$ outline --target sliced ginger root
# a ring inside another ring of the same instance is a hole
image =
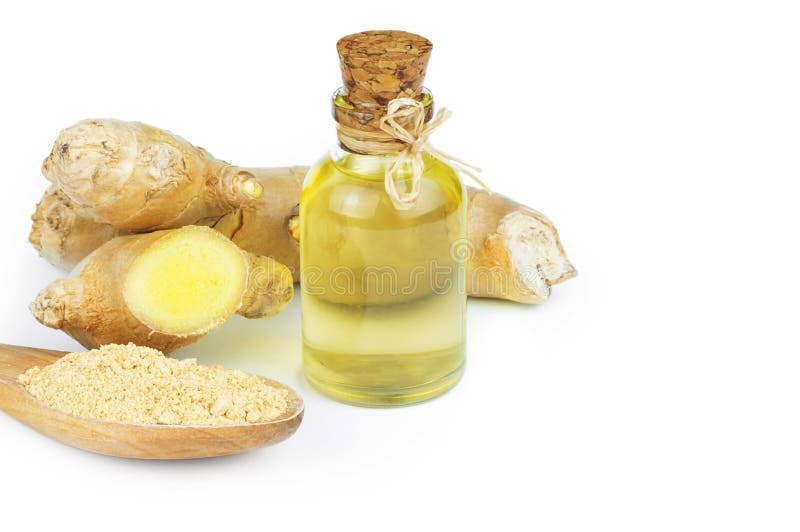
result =
[[[30,308],[35,318],[46,326],[63,330],[87,348],[113,343],[132,343],[171,352],[195,341],[237,313],[250,318],[270,316],[279,312],[292,300],[293,280],[289,269],[271,258],[257,256],[243,250],[217,231],[201,226],[187,226],[179,229],[118,237],[101,246],[80,263],[70,277],[57,280],[41,292]]]
[[[234,310],[239,308],[247,279],[247,258],[244,254],[231,252],[229,241],[196,231],[176,231],[161,238],[152,244],[131,263],[123,284],[123,295],[128,307],[137,318],[152,329],[169,334],[180,335],[202,334],[227,319]]]

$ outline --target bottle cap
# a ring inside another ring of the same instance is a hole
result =
[[[339,55],[346,99],[353,105],[369,107],[377,105],[385,107],[391,99],[405,97],[418,99],[421,94],[428,61],[432,48],[432,43],[424,37],[403,31],[389,30],[372,30],[346,36],[337,41],[337,50]]]

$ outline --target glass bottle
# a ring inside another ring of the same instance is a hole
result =
[[[399,154],[395,153],[374,154],[357,152],[340,144],[309,170],[302,189],[300,208],[304,372],[309,382],[323,393],[345,402],[372,406],[409,404],[437,396],[456,384],[464,369],[466,292],[465,287],[466,191],[455,170],[429,153],[422,153],[418,197],[410,208],[398,208],[385,189],[384,176]],[[370,122],[364,116],[377,120],[386,109],[384,104],[349,100],[347,86],[334,93],[333,108],[337,122],[351,126]],[[411,191],[415,168],[408,162],[392,174],[400,193]],[[426,121],[432,116],[433,97],[420,86],[414,97],[424,106]]]

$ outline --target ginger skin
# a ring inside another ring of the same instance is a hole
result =
[[[179,229],[117,237],[102,245],[83,260],[69,277],[56,280],[41,292],[29,308],[35,318],[46,326],[64,331],[88,349],[111,343],[133,343],[169,352],[193,343],[236,313],[252,319],[279,313],[293,297],[293,280],[287,268],[271,258],[258,256],[244,251],[218,232],[203,226],[187,226]]]
[[[43,195],[32,217],[32,228],[29,235],[29,240],[42,256],[52,264],[66,270],[70,270],[93,250],[110,240],[125,233],[109,224],[98,222],[81,215],[73,202],[56,187],[51,186]]]
[[[504,299],[525,303],[541,303],[549,299],[551,286],[573,277],[577,273],[566,256],[554,225],[540,213],[501,195],[467,187],[469,195],[468,213],[467,288],[469,296]],[[176,218],[170,211],[147,208],[149,225],[134,224],[137,231],[149,231],[194,218],[184,223],[207,225],[220,231],[243,249],[258,255],[269,256],[289,267],[295,280],[299,280],[299,260],[297,204],[307,167],[259,169],[226,166],[227,170],[254,180],[261,192],[260,198],[228,203],[228,210],[220,214],[223,205],[207,211],[195,209]],[[119,139],[136,138],[144,130],[150,151],[158,151],[161,142],[167,151],[176,144],[187,154],[193,153],[189,143],[167,132],[141,124],[102,120],[89,120],[62,131],[43,167],[46,175],[59,186],[74,190],[73,181],[82,182],[87,174],[107,175],[109,161],[103,155],[103,142],[120,147],[116,151],[133,152],[134,148],[124,149]],[[91,208],[73,199],[76,194],[61,193],[61,210],[70,214],[59,217],[60,223],[47,215],[49,190],[33,215],[34,225],[30,240],[43,256],[62,269],[91,252],[104,235],[113,238],[114,229],[124,233],[132,229],[129,217],[109,214],[103,207]],[[79,145],[85,160],[76,170],[71,165],[48,163],[59,160],[59,147],[75,137],[92,140]],[[134,175],[151,175],[160,173],[153,157],[132,160]],[[125,186],[114,189],[118,203],[124,204],[133,192]],[[193,181],[191,165],[186,165],[187,180]],[[98,230],[90,239],[81,235]],[[110,131],[116,131],[116,137],[107,139]],[[133,130],[128,134],[119,133],[127,128]],[[135,219],[140,222],[146,217],[136,215]],[[80,129],[80,135],[73,134],[73,128]],[[203,151],[210,160],[217,161]]]

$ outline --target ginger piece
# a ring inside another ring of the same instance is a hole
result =
[[[79,264],[69,277],[56,280],[40,293],[29,308],[35,318],[46,326],[63,330],[87,348],[113,343],[132,343],[170,352],[192,343],[237,313],[251,319],[277,314],[289,303],[293,294],[293,281],[289,269],[271,258],[258,256],[244,251],[218,232],[204,226],[187,226],[179,229],[117,237],[102,245]]]
[[[468,296],[505,299],[526,303],[540,303],[549,299],[551,286],[574,276],[577,272],[567,259],[554,225],[540,213],[503,196],[467,186],[470,199],[468,207]],[[258,255],[270,256],[290,268],[295,281],[299,280],[298,216],[297,211],[302,183],[307,167],[260,169],[225,166],[226,171],[253,179],[262,196],[236,205],[231,203],[207,210],[192,208],[191,215],[184,213],[176,220],[168,210],[148,209],[150,226],[137,224],[136,231],[149,231],[181,222],[211,226],[224,234],[243,249]],[[167,132],[143,124],[106,120],[87,120],[62,132],[44,166],[45,175],[58,176],[58,186],[72,190],[89,175],[104,175],[118,168],[118,163],[105,159],[103,146],[118,146],[117,151],[135,152],[134,147],[122,150],[119,139],[136,138],[140,131],[147,131],[152,151],[154,138],[165,147],[180,145],[185,152],[191,152],[186,141]],[[105,234],[112,238],[106,223],[123,232],[130,230],[130,217],[107,212],[99,207],[90,209],[75,201],[70,207],[70,223],[58,223],[46,213],[48,191],[35,213],[31,241],[43,256],[57,265],[71,265],[63,257],[78,258],[89,254]],[[69,144],[75,149],[79,145],[83,160],[82,164],[53,166],[52,160],[58,160],[58,147],[73,138],[92,138],[91,142]],[[134,175],[152,175],[161,172],[153,157],[128,160],[129,172]],[[123,188],[117,190],[117,202],[125,204],[129,195],[143,194],[140,187],[133,189]],[[185,172],[187,180],[194,182],[203,176],[193,174],[198,171],[187,165]],[[92,223],[99,223],[102,229],[90,237],[81,237],[82,233],[94,231]],[[62,205],[74,200],[73,196],[64,191]],[[88,222],[80,219],[92,215]],[[202,151],[211,160],[221,163]]]
[[[469,295],[475,297],[501,298],[523,303],[533,304],[542,303],[550,297],[551,286],[575,276],[577,272],[566,256],[555,227],[544,215],[499,194],[490,194],[483,190],[469,188],[468,224],[469,255],[467,267],[468,273],[467,287]]]
[[[222,216],[251,201],[261,197],[264,192],[251,173],[214,158],[207,152],[168,132],[139,123],[107,119],[83,121],[62,131],[56,140],[51,153],[41,166],[44,176],[66,195],[83,215],[93,220],[110,224],[119,229],[138,231],[179,227],[194,223],[203,218]]]

